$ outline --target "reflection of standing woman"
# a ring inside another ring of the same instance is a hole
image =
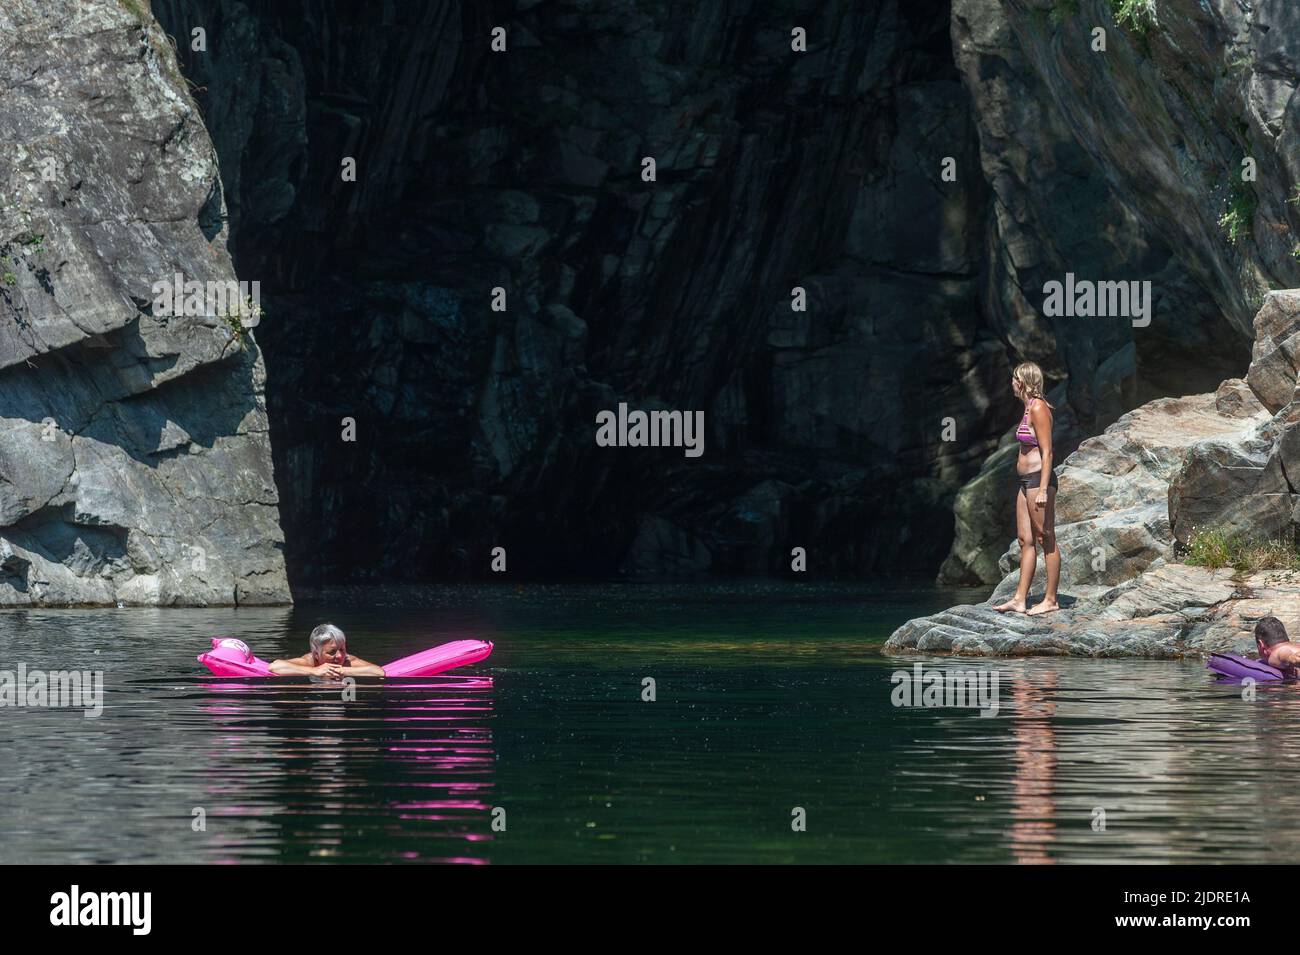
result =
[[[1056,545],[1054,529],[1054,504],[1057,491],[1057,479],[1052,470],[1052,410],[1043,395],[1044,382],[1041,370],[1035,363],[1025,362],[1015,368],[1012,380],[1013,392],[1025,403],[1025,413],[1016,433],[1020,448],[1017,463],[1018,485],[1016,496],[1017,535],[1020,543],[1020,575],[1017,589],[1013,599],[992,608],[998,611],[1014,611],[1036,615],[1058,610],[1057,594],[1060,572],[1060,555]],[[1026,605],[1037,562],[1036,544],[1043,551],[1047,577],[1046,590],[1043,600],[1026,611]],[[1050,477],[1046,485],[1041,481],[1044,472]]]

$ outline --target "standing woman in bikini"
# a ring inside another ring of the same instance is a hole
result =
[[[1041,369],[1034,362],[1025,362],[1014,368],[1012,390],[1025,404],[1025,412],[1016,434],[1018,442],[1016,509],[1017,534],[1021,549],[1019,582],[1014,598],[992,608],[1000,612],[1012,611],[1036,615],[1059,610],[1057,595],[1060,573],[1060,555],[1056,544],[1054,528],[1054,505],[1058,484],[1053,470],[1052,427],[1052,409],[1043,396],[1044,381]],[[1036,545],[1042,550],[1047,574],[1046,591],[1042,601],[1027,609],[1027,602],[1037,563]],[[1046,484],[1041,480],[1045,473],[1048,477]]]

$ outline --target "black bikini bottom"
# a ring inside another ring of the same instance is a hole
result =
[[[1025,493],[1030,489],[1035,489],[1039,487],[1041,482],[1041,470],[1017,475],[1018,481],[1018,491]],[[1059,487],[1056,475],[1053,470],[1050,475],[1049,487],[1055,488]]]

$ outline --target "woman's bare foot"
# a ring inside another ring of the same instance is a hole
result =
[[[1026,602],[1022,600],[1017,600],[1014,598],[1001,604],[994,606],[992,609],[997,612],[1009,612],[1007,611],[1022,613],[1026,613]]]
[[[1055,601],[1049,601],[1045,599],[1026,611],[1028,615],[1039,615],[1052,612],[1059,610],[1059,604]]]

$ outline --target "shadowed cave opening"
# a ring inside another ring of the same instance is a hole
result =
[[[788,64],[788,37],[752,10],[723,22],[650,4],[612,16],[564,8],[434,2],[370,6],[354,2],[160,0],[153,10],[170,34],[187,37],[191,21],[207,25],[211,54],[180,53],[221,159],[233,253],[241,280],[261,280],[266,317],[256,332],[268,368],[267,399],[289,574],[295,584],[488,578],[491,548],[506,547],[511,575],[531,579],[788,574],[792,546],[807,547],[817,576],[934,574],[953,542],[953,502],[1019,415],[1005,384],[1020,353],[1005,326],[993,257],[995,197],[980,171],[978,116],[954,58],[948,0],[862,3],[845,12],[808,1],[789,13],[816,38],[806,59]],[[1127,360],[1114,333],[1060,328],[1044,362],[1054,382],[1068,378],[1083,437],[1150,397],[1209,389],[1246,367],[1249,345],[1208,306],[1187,313],[1175,331],[1133,336]],[[676,449],[596,448],[594,415],[618,405],[704,410],[706,455],[689,461]],[[1102,172],[1072,153],[1071,192],[1057,197],[1061,209],[1105,189]],[[1063,260],[1111,268],[1088,222],[1082,239],[1060,237]],[[477,39],[501,22],[511,28],[512,54],[494,58]],[[1189,285],[1155,240],[1144,254],[1177,287]],[[950,154],[966,172],[955,186],[940,180],[938,158]],[[964,440],[952,446],[939,437],[942,417],[959,420]],[[653,191],[639,177],[642,155],[660,162]],[[791,313],[790,289],[807,290],[809,312]],[[357,160],[357,182],[341,181],[341,156]],[[495,287],[506,289],[507,312],[488,307]],[[1129,362],[1118,383],[1095,372]],[[355,421],[355,442],[342,441],[344,418]]]

